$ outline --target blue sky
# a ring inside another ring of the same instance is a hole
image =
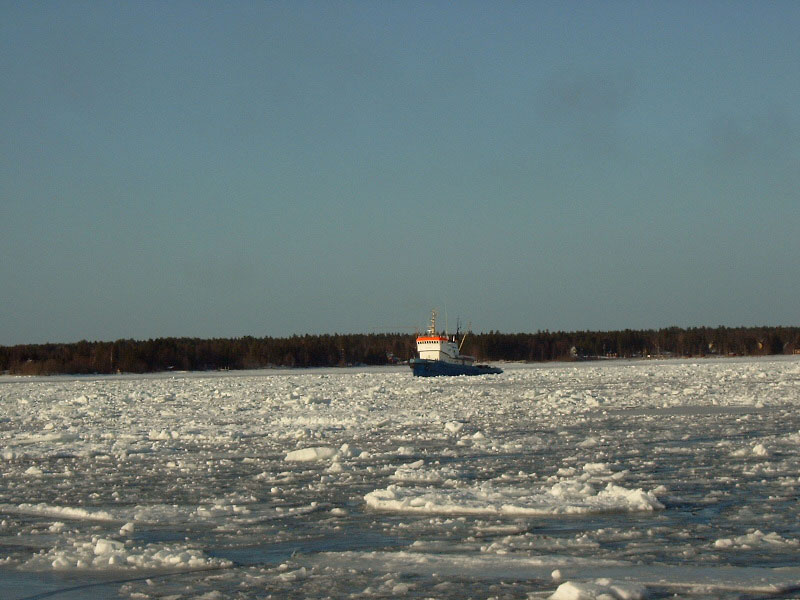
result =
[[[431,307],[468,322],[478,331],[517,331],[799,324],[800,307],[800,2],[128,2],[2,2],[0,13],[0,344],[174,336],[222,337],[380,331],[425,325]]]

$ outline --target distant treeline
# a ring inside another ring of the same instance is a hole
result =
[[[364,365],[380,365],[406,360],[415,355],[415,335],[388,334],[307,335],[284,338],[261,338],[247,337],[228,339],[165,338],[142,341],[128,340],[27,345],[0,347],[0,372],[27,375],[53,374],[136,373],[176,370],[252,369],[270,367],[306,367]],[[484,361],[527,361],[582,360],[606,357],[696,357],[709,356],[790,354],[800,352],[800,327],[683,328],[671,327],[657,330],[593,332],[484,333],[467,335],[462,352]]]

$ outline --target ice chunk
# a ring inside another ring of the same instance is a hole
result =
[[[7,461],[11,461],[20,458],[21,456],[19,452],[13,449],[9,448],[4,448],[0,454],[0,458]]]
[[[49,505],[44,503],[34,504],[23,503],[16,506],[12,505],[0,505],[3,512],[15,514],[38,515],[79,520],[102,521],[112,521],[116,519],[110,512],[98,509],[88,509],[76,507],[56,506]]]
[[[783,547],[787,548],[800,546],[800,540],[783,537],[776,532],[765,534],[758,529],[747,534],[733,538],[723,538],[715,540],[714,547],[720,549],[739,549],[744,550],[778,548]]]
[[[550,596],[550,600],[644,600],[647,596],[647,591],[645,587],[633,584],[614,584],[610,581],[602,579],[592,583],[565,582]]]
[[[753,446],[752,453],[754,456],[765,457],[769,456],[770,452],[767,449],[763,444],[760,443]]]
[[[94,555],[104,555],[124,551],[124,544],[118,541],[105,539],[98,539],[94,547]]]
[[[308,575],[307,569],[304,567],[300,567],[302,568],[292,571],[288,571],[280,574],[279,578],[287,582],[298,581],[306,579]]]
[[[129,536],[133,534],[135,530],[135,526],[133,522],[128,522],[122,526],[120,530],[120,535]]]
[[[456,421],[450,421],[445,423],[445,428],[448,432],[453,433],[458,433],[464,427],[464,423]]]
[[[288,452],[285,457],[284,461],[309,462],[330,459],[334,457],[337,453],[336,449],[331,447],[321,446],[319,447],[310,447]]]

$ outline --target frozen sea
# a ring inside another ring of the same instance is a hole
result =
[[[740,599],[800,597],[800,361],[796,358],[617,361],[531,365],[507,364],[501,376],[414,379],[407,367],[169,374],[145,376],[0,378],[0,595],[3,599],[156,598],[219,600],[260,598],[615,599],[657,598]]]

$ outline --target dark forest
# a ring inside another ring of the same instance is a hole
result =
[[[127,339],[108,342],[51,343],[0,347],[0,372],[19,375],[138,373],[174,370],[178,371],[367,365],[381,365],[405,361],[415,354],[415,335],[384,333],[380,334],[337,334],[293,336],[288,338],[248,337],[225,339],[163,338],[140,341]],[[604,358],[650,358],[765,355],[800,353],[800,327],[679,328],[670,327],[657,330],[645,330],[515,333],[492,332],[467,335],[462,351],[484,361],[529,361],[588,360]]]

